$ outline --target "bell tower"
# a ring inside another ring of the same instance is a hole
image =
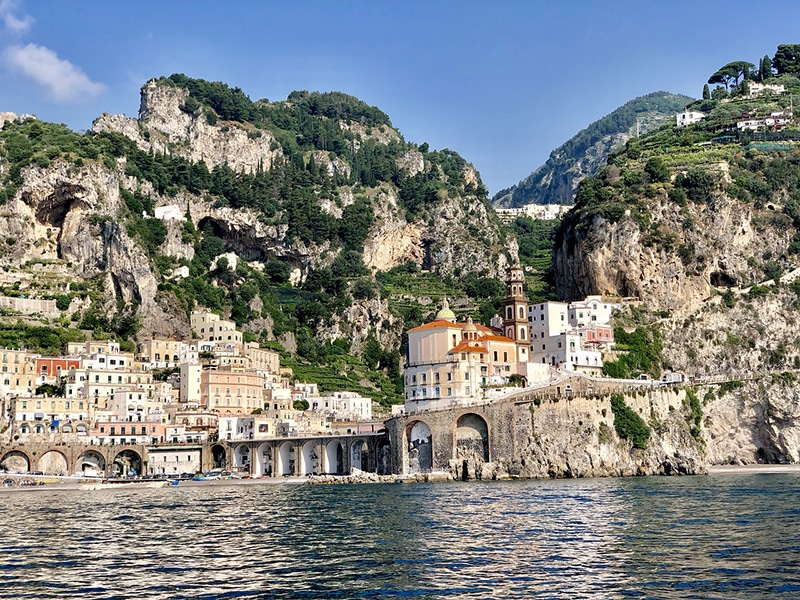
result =
[[[503,328],[505,336],[515,341],[517,348],[517,362],[528,362],[530,343],[529,336],[528,311],[528,299],[525,294],[524,290],[525,276],[520,266],[513,266],[506,269],[506,281],[507,293],[504,301]]]

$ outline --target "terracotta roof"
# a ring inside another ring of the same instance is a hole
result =
[[[509,342],[514,343],[514,340],[508,337],[491,334],[483,336],[479,340],[495,341],[502,342]],[[525,340],[526,342],[529,340]]]
[[[409,333],[424,330],[444,328],[455,328],[459,329],[465,324],[451,322],[447,320],[435,320],[416,327],[409,330]]]
[[[438,319],[407,330],[410,332],[414,332],[424,330],[443,328],[448,328],[463,329],[467,324],[467,322],[453,322],[446,320]],[[475,323],[473,325],[481,332],[493,332],[494,330],[490,327],[481,324]]]
[[[449,354],[464,352],[485,353],[487,352],[486,348],[482,346],[476,346],[470,345],[470,341],[462,341],[462,342],[450,350],[448,353]]]

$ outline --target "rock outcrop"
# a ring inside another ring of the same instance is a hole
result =
[[[188,90],[152,79],[141,89],[141,101],[138,120],[121,115],[104,114],[94,121],[92,129],[96,132],[107,131],[121,133],[135,142],[140,149],[165,154],[175,154],[194,162],[204,161],[210,170],[216,166],[226,164],[236,172],[253,172],[260,168],[268,170],[276,160],[283,156],[280,144],[269,132],[234,122],[209,123],[205,112],[199,110],[196,115],[182,110],[188,96]]]

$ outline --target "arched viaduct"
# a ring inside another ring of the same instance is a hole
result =
[[[363,434],[223,441],[200,444],[165,444],[153,446],[127,444],[97,445],[60,443],[54,444],[29,442],[17,443],[0,448],[0,465],[9,472],[28,473],[41,472],[46,475],[66,475],[89,473],[105,477],[141,475],[159,471],[147,467],[155,454],[161,457],[166,452],[179,452],[191,449],[199,454],[199,469],[204,472],[215,468],[255,476],[301,476],[313,474],[348,474],[354,469],[383,474],[392,472],[390,445],[384,432]]]

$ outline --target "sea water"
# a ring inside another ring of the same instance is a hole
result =
[[[0,494],[0,598],[205,598],[731,598],[800,597],[800,475],[791,473],[660,478],[601,479],[427,484],[313,485],[242,485],[125,490],[24,492]]]

